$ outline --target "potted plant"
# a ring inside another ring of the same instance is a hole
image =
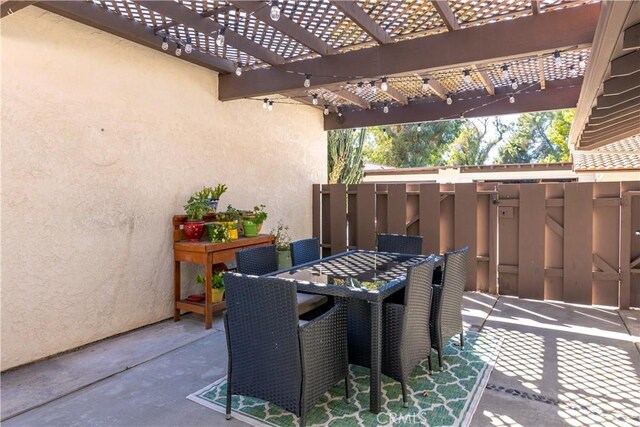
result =
[[[220,303],[223,299],[225,289],[223,279],[223,272],[217,272],[212,275],[211,282],[212,282],[211,293],[211,303]],[[204,287],[206,283],[205,284],[205,279],[200,273],[195,280]]]
[[[209,239],[213,243],[226,243],[231,241],[227,224],[223,222],[212,222],[206,224],[206,227]]]
[[[204,232],[204,225],[203,218],[206,213],[208,208],[206,200],[196,193],[195,195],[191,196],[184,208],[188,217],[186,222],[184,224],[183,230],[186,236],[189,241],[199,241]]]
[[[239,238],[238,231],[238,223],[242,216],[241,211],[235,208],[230,205],[228,205],[226,213],[226,222],[231,240],[235,240]]]
[[[244,231],[244,237],[256,237],[261,230],[263,224],[267,217],[267,213],[264,211],[265,205],[254,206],[254,209],[251,211],[242,211],[242,224]]]
[[[262,204],[258,206],[254,206],[253,213],[255,217],[255,219],[254,220],[257,226],[257,232],[260,233],[264,222],[267,218],[268,216],[265,210],[264,210],[266,206]]]
[[[271,234],[275,237],[275,241],[277,252],[278,269],[280,270],[289,268],[292,266],[292,262],[290,248],[291,238],[289,234],[289,227],[282,224],[282,221],[279,221],[277,227],[271,230]]]
[[[199,193],[203,198],[207,200],[208,206],[208,212],[213,213],[217,211],[217,209],[220,197],[227,191],[228,187],[224,184],[218,184],[215,188],[209,187],[204,187],[203,190]]]

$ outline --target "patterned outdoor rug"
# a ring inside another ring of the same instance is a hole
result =
[[[353,399],[350,405],[344,401],[344,382],[338,383],[324,395],[307,416],[307,426],[407,426],[418,425],[441,426],[465,426],[469,424],[483,392],[500,350],[501,339],[468,331],[465,335],[465,345],[462,351],[457,343],[457,339],[452,339],[444,352],[446,370],[428,375],[426,360],[418,367],[408,385],[410,401],[410,408],[402,408],[401,384],[383,375],[382,412],[376,415],[369,412],[369,369],[351,365],[350,372]],[[298,417],[274,405],[255,398],[233,395],[232,414],[234,418],[255,426],[298,426]],[[189,399],[224,414],[226,401],[226,376],[214,383],[188,396]],[[435,369],[438,359],[432,354]]]

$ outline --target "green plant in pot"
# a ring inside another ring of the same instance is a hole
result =
[[[251,211],[242,211],[242,223],[245,237],[256,237],[261,230],[262,226],[268,215],[264,209],[265,205],[254,206],[254,209]]]
[[[224,222],[213,222],[211,223],[207,223],[206,227],[209,239],[213,243],[226,243],[231,241],[229,234],[229,230],[227,224]]]
[[[203,218],[208,209],[207,200],[197,193],[195,195],[191,196],[184,208],[188,218],[184,224],[183,229],[185,235],[189,241],[199,241],[204,232],[204,225]]]
[[[281,220],[279,221],[277,227],[271,230],[271,234],[275,237],[275,241],[277,252],[278,269],[280,270],[289,268],[292,266],[292,262],[290,248],[291,238],[289,234],[289,227],[284,225]]]
[[[204,187],[198,194],[208,201],[208,212],[213,213],[217,211],[217,209],[220,197],[227,191],[228,187],[224,184],[218,184],[215,188],[209,187]]]
[[[223,279],[223,272],[217,272],[212,275],[211,281],[212,285],[211,290],[211,303],[218,303],[222,301],[225,289]],[[204,276],[198,274],[196,281],[204,287],[206,285]]]

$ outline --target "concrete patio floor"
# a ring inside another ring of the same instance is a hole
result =
[[[640,356],[637,348],[640,311],[635,310],[622,312],[615,310],[492,296],[468,292],[464,297],[464,320],[467,328],[501,336],[503,343],[498,361],[475,414],[472,426],[640,425]],[[186,396],[226,374],[226,344],[220,316],[215,320],[213,329],[205,332],[200,316],[187,315],[178,324],[169,320],[91,345],[81,349],[2,374],[1,417],[5,426],[95,425],[100,426],[156,426],[245,425],[237,420],[225,421],[223,415],[187,400]]]

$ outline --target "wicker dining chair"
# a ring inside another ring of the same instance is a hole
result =
[[[296,307],[296,285],[294,281],[268,277],[258,277],[242,275],[237,273],[225,273],[224,277],[227,305],[224,320],[228,351],[228,364],[226,418],[231,419],[232,395],[249,396],[268,401],[300,417],[300,425],[304,426],[307,413],[327,390],[341,380],[345,380],[345,397],[349,402],[350,394],[348,371],[346,317],[346,307],[340,298],[330,310],[304,324],[300,324]]]
[[[467,262],[469,251],[468,246],[459,250],[445,253],[444,262],[444,270],[442,276],[442,284],[433,284],[433,308],[430,318],[430,330],[432,347],[437,351],[440,370],[444,370],[443,359],[443,352],[446,345],[452,337],[459,335],[460,345],[464,346],[462,315],[462,300],[467,274]]]
[[[237,272],[242,274],[259,276],[271,273],[278,270],[277,259],[277,251],[275,245],[267,245],[243,250],[236,252],[236,256]],[[298,308],[298,312],[303,315],[321,307],[330,301],[325,295],[302,293],[297,293]]]
[[[290,247],[292,259],[292,265],[295,266],[320,259],[320,247],[318,238],[310,238],[290,243]]]
[[[431,257],[408,268],[407,284],[398,301],[391,297],[383,302],[382,319],[382,373],[400,382],[403,396],[403,406],[408,407],[407,381],[411,373],[419,363],[427,359],[430,372],[431,370],[431,346],[428,322],[430,314],[432,291],[431,283],[434,266],[434,261]],[[370,305],[363,301],[349,302],[348,309],[348,338],[350,362],[370,368]]]
[[[395,234],[377,234],[377,250],[380,252],[401,253],[406,254],[415,254],[419,255],[422,254],[422,244],[423,240],[422,236],[411,236]]]

